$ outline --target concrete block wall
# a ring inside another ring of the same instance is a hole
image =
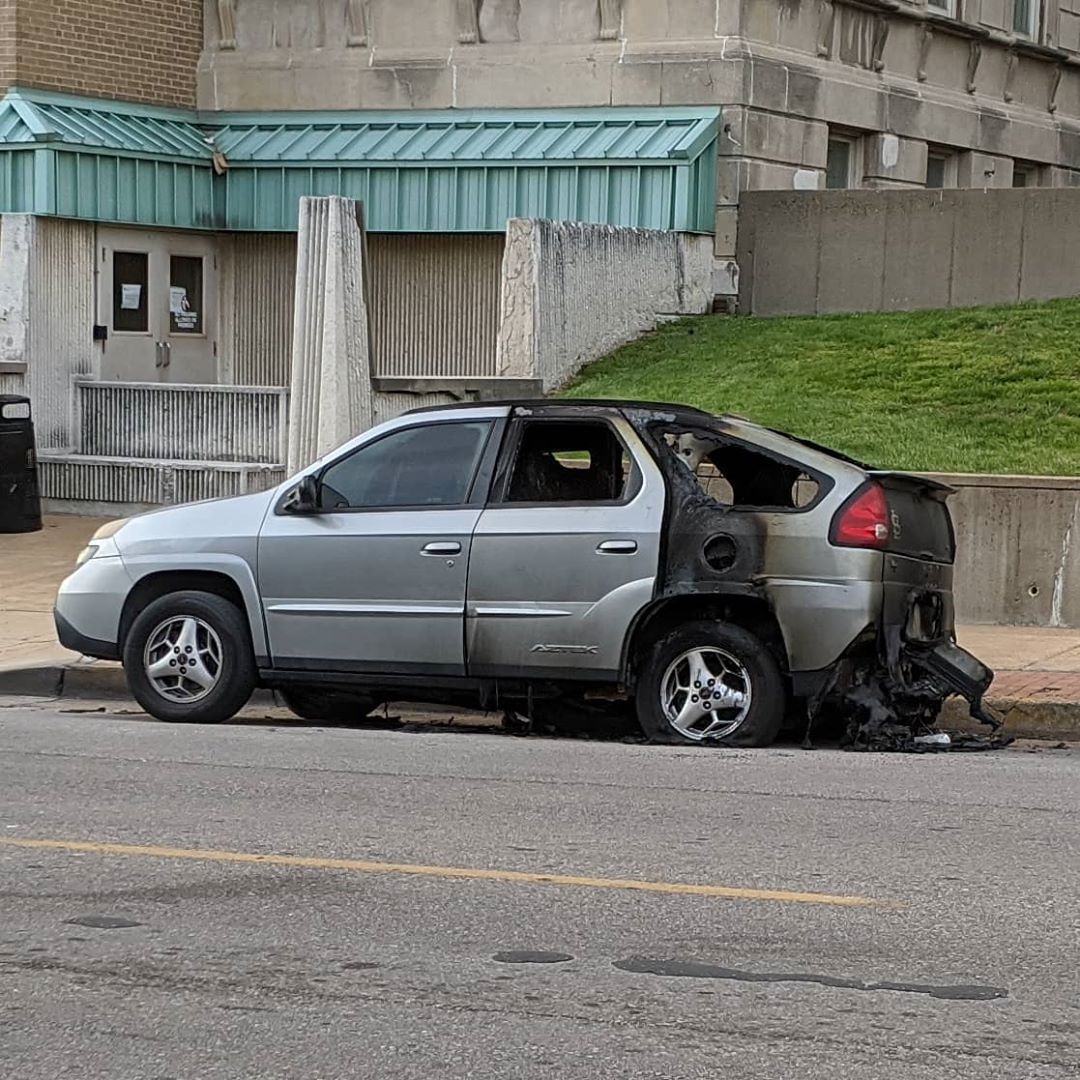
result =
[[[547,221],[516,219],[508,223],[503,269],[496,370],[499,377],[540,378],[545,392],[564,384],[585,365],[655,326],[660,316],[702,313],[710,309],[713,299],[711,238],[665,232]]]
[[[763,316],[960,307],[1080,296],[1080,250],[1072,240],[1080,223],[1080,190],[1013,189],[978,191],[815,192],[811,193],[749,192],[744,196],[739,227],[740,311]]]
[[[958,491],[949,504],[956,525],[958,548],[954,585],[958,619],[965,622],[1052,627],[1080,627],[1080,478],[971,476],[938,476]]]

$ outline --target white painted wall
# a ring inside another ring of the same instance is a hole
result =
[[[712,306],[712,237],[604,226],[516,218],[508,223],[500,308],[500,329],[497,348],[497,375],[541,379],[546,392],[564,384],[585,365],[656,326],[659,316],[705,313]]]

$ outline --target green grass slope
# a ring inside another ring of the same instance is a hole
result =
[[[564,393],[569,396],[633,398],[687,403],[716,412],[730,412],[827,444],[880,467],[929,471],[1080,475],[1080,301],[1070,300],[1008,307],[911,313],[773,319],[702,317],[672,323],[587,368]]]

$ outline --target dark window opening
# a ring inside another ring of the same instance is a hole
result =
[[[946,187],[946,158],[942,155],[930,154],[927,159],[926,180],[926,187],[930,189],[942,189]]]
[[[1013,32],[1033,39],[1037,38],[1038,22],[1038,11],[1039,5],[1038,0],[1014,0],[1013,9]]]
[[[424,425],[395,432],[331,465],[321,477],[320,506],[324,509],[456,506],[466,503],[486,444],[491,425],[487,421]]]
[[[718,502],[736,509],[761,509],[794,510],[807,508],[817,500],[821,486],[814,477],[793,463],[784,462],[739,444],[725,442],[698,433],[668,433],[664,438],[671,450],[695,477],[705,493]]]
[[[145,333],[149,331],[149,305],[148,301],[149,267],[148,253],[115,251],[113,255],[113,331],[118,332]]]
[[[596,422],[558,422],[532,421],[525,425],[507,495],[507,502],[551,503],[574,502],[616,502],[624,498],[632,471],[632,463],[624,446],[607,424]]]
[[[203,260],[201,256],[170,256],[170,333],[175,334],[203,334]]]
[[[1012,184],[1013,188],[1036,187],[1041,186],[1042,169],[1036,163],[1016,161],[1014,165]]]
[[[845,139],[829,139],[827,147],[826,189],[845,189],[851,187],[852,141]]]

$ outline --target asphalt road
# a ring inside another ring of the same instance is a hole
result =
[[[440,732],[335,731],[295,726],[171,727],[132,717],[64,715],[51,709],[0,709],[0,1071],[10,1080],[144,1080],[234,1078],[626,1077],[845,1078],[1073,1078],[1080,1067],[1080,760],[1072,751],[907,757],[797,751],[714,751]]]

